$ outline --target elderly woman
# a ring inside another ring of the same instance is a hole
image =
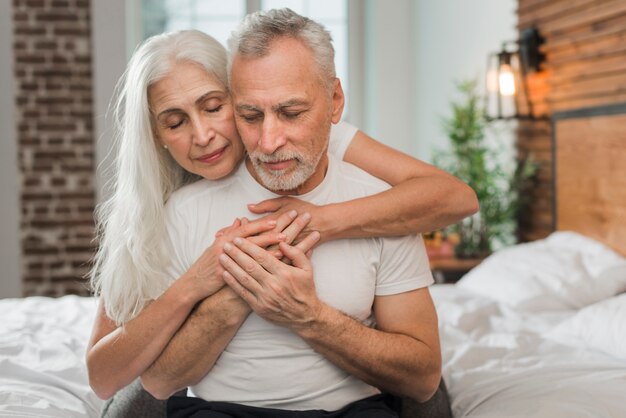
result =
[[[170,361],[167,348],[184,339],[184,330],[200,312],[215,319],[206,334],[226,345],[240,324],[228,323],[228,312],[243,303],[222,281],[222,270],[217,260],[224,243],[238,236],[253,237],[260,246],[270,246],[282,240],[292,242],[299,234],[299,247],[306,252],[320,242],[334,239],[392,235],[429,231],[458,220],[478,210],[476,197],[470,188],[442,171],[380,144],[347,124],[340,124],[332,130],[329,151],[393,185],[388,191],[362,199],[320,207],[291,198],[282,198],[250,205],[251,218],[269,212],[273,213],[253,221],[235,219],[231,226],[227,226],[188,270],[172,283],[167,280],[165,270],[170,252],[165,244],[165,203],[174,191],[201,178],[216,180],[227,176],[241,163],[245,152],[236,129],[228,88],[225,48],[211,37],[199,31],[183,31],[158,35],[145,41],[134,54],[120,83],[117,97],[118,143],[113,195],[98,210],[100,245],[91,276],[93,288],[101,301],[86,355],[90,384],[99,397],[107,399],[138,377],[148,378],[161,370],[160,364]],[[192,82],[194,101],[181,103],[176,68],[181,63],[194,65],[205,70]],[[178,387],[185,387],[202,377],[195,368],[182,366],[175,377]]]

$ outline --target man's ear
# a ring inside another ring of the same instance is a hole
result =
[[[339,78],[335,78],[334,83],[334,88],[332,98],[332,109],[333,109],[331,121],[335,124],[339,122],[341,118],[343,111],[345,103],[345,98],[343,90]]]

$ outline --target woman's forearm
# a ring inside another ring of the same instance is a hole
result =
[[[193,383],[206,373],[250,312],[249,307],[224,286],[222,268],[217,260],[222,251],[222,245],[237,236],[254,237],[278,227],[280,229],[259,240],[265,245],[273,245],[280,241],[280,232],[296,223],[295,234],[308,223],[287,214],[276,221],[265,219],[243,224],[238,220],[231,226],[224,229],[220,237],[195,261],[193,265],[158,298],[151,303],[137,316],[120,327],[108,318],[101,302],[87,352],[87,363],[90,384],[98,396],[106,399],[141,375],[143,384],[157,396],[167,396],[169,388]],[[186,352],[192,348],[199,357],[204,353],[211,352],[195,367]]]
[[[186,319],[196,302],[186,290],[184,281],[177,281],[158,298],[151,303],[137,316],[122,326],[117,327],[106,316],[101,302],[97,324],[91,341],[97,341],[90,345],[87,355],[87,364],[90,386],[100,398],[107,399],[114,395],[117,391],[130,383],[148,368],[158,357],[176,332]],[[99,339],[97,334],[104,335]]]
[[[248,207],[253,213],[260,214],[269,212],[282,213],[293,209],[300,213],[309,212],[312,216],[312,220],[305,230],[305,234],[315,230],[321,233],[321,242],[336,239],[402,235],[429,232],[457,222],[478,211],[479,205],[475,192],[467,185],[455,177],[440,169],[387,146],[358,131],[352,140],[344,156],[345,161],[354,165],[391,185],[390,189],[374,195],[340,203],[318,206],[290,197],[282,197],[254,203]]]
[[[342,238],[357,238],[375,236],[389,236],[428,232],[456,222],[478,211],[479,207],[476,195],[470,187],[455,177],[440,169],[380,143],[358,130],[345,154],[344,160],[357,166],[391,185],[391,189],[371,196],[327,207],[321,211],[320,228],[323,240]]]
[[[362,198],[316,208],[313,214],[313,220],[309,228],[320,231],[323,241],[346,238],[360,238],[376,236],[389,236],[428,232],[444,227],[476,212],[478,206],[475,194],[470,187],[450,176],[425,176],[406,180],[383,192]]]
[[[279,214],[292,210],[302,213],[309,212],[312,218],[302,234],[303,237],[313,231],[319,231],[321,236],[319,243],[337,239],[374,237],[379,236],[394,236],[433,231],[456,222],[478,211],[478,203],[475,193],[471,188],[455,178],[444,173],[443,174],[414,177],[400,182],[390,189],[370,196],[338,203],[319,206],[291,197],[282,197],[259,202],[249,207],[255,213],[275,212]]]

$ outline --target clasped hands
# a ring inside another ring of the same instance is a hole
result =
[[[279,243],[279,249],[291,263],[286,263],[252,242],[251,240],[239,237],[224,245],[224,253],[218,258],[225,270],[223,276],[226,283],[260,316],[268,321],[294,329],[306,326],[318,317],[323,306],[317,296],[314,283],[312,265],[305,253],[306,247],[311,246],[319,239],[319,232],[313,232],[294,247],[284,241]]]
[[[189,275],[205,297],[217,292],[225,283],[260,316],[269,321],[292,328],[304,326],[317,317],[322,305],[316,294],[311,263],[307,255],[319,241],[320,235],[318,231],[304,232],[311,221],[311,216],[308,211],[299,214],[293,209],[286,209],[251,222],[246,219],[236,219],[232,225],[219,231],[214,242],[200,257],[188,271]]]
[[[223,248],[224,253],[219,256],[219,262],[224,269],[223,278],[227,285],[251,307],[260,317],[277,324],[292,328],[304,326],[317,317],[322,305],[316,294],[311,263],[307,255],[321,238],[319,232],[302,233],[310,222],[311,217],[308,211],[298,216],[296,210],[290,210],[285,213],[294,220],[282,231],[285,237],[267,249],[253,237],[236,237],[230,242],[224,243]],[[284,214],[276,220],[285,223]],[[297,244],[291,245],[297,237],[301,238]]]

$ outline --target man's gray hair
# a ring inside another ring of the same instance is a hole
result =
[[[272,42],[278,38],[287,37],[298,39],[311,49],[318,67],[321,79],[325,86],[332,90],[336,76],[334,57],[334,50],[330,33],[322,25],[287,8],[256,12],[247,16],[237,29],[233,31],[228,42],[229,50],[228,73],[230,77],[233,56],[237,53],[246,57],[263,57],[268,53]]]

